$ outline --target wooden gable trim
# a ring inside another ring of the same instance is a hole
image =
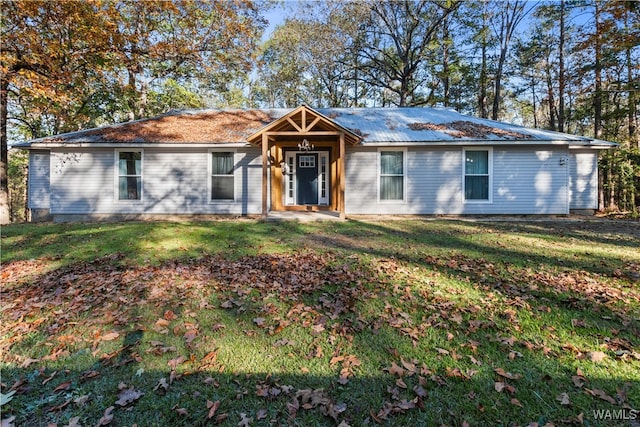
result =
[[[361,141],[362,137],[348,129],[343,127],[334,121],[318,112],[304,105],[302,105],[284,116],[274,121],[249,137],[248,142],[258,145],[261,144],[263,135],[267,135],[271,141],[279,135],[284,136],[301,136],[344,135],[346,141],[353,145],[357,144]],[[326,130],[322,129],[314,130],[320,123],[325,123],[330,130]],[[299,115],[300,121],[300,125],[295,120]]]
[[[313,122],[304,128],[305,131],[309,131],[313,129],[313,128],[321,119],[321,117],[319,115]]]
[[[291,117],[287,117],[286,119],[288,123],[289,123],[299,132],[303,132],[305,127],[303,121],[303,126],[302,128],[297,125],[292,119]]]

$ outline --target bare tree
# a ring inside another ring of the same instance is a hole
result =
[[[497,19],[494,23],[494,30],[500,43],[500,49],[496,72],[494,78],[494,96],[492,106],[492,120],[498,120],[501,102],[502,79],[504,67],[507,57],[509,47],[519,23],[524,19],[534,6],[526,10],[527,2],[524,0],[511,0],[498,3]]]
[[[394,94],[397,98],[392,102],[399,106],[415,105],[420,103],[416,94],[426,80],[421,68],[428,59],[432,43],[437,37],[444,20],[461,5],[460,1],[445,2],[421,0],[385,1],[371,0],[369,4],[371,13],[367,37],[368,46],[361,51],[364,58],[364,78],[368,84],[375,86]]]

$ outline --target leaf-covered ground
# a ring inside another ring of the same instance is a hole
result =
[[[152,223],[8,226],[2,229],[0,333],[2,426],[14,426],[299,425],[372,425],[637,426],[640,406],[640,227],[637,222],[572,220],[495,222],[413,221],[310,223],[267,223],[243,220],[200,223]]]

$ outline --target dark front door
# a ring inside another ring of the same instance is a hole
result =
[[[318,204],[318,154],[312,154],[298,153],[296,156],[297,169],[296,167],[297,200],[297,204],[302,205],[311,205]]]

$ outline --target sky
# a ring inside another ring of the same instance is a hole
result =
[[[284,0],[275,5],[273,9],[266,13],[265,16],[269,23],[264,33],[263,37],[263,41],[267,40],[275,29],[275,27],[283,22],[285,18],[293,13],[293,8],[301,1],[297,0]]]

